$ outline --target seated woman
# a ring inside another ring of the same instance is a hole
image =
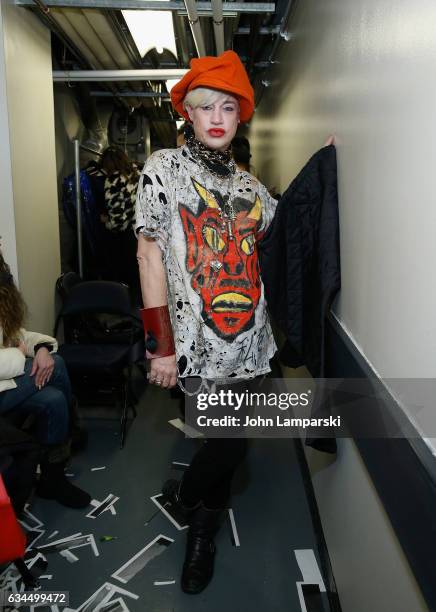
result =
[[[38,333],[26,331],[22,326],[26,312],[26,307],[22,297],[14,283],[12,276],[0,250],[0,415],[13,420],[33,415],[36,421],[35,435],[42,448],[40,463],[41,475],[36,491],[39,496],[48,499],[53,499],[65,506],[73,508],[85,508],[90,502],[90,495],[70,483],[65,476],[64,469],[70,454],[69,431],[71,396],[70,381],[62,358],[56,354],[57,343],[54,338]]]

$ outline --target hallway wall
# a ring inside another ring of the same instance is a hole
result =
[[[0,219],[0,234],[1,238],[0,243],[3,256],[8,263],[15,278],[18,278],[18,270],[16,246],[15,223],[13,193],[11,170],[11,157],[9,131],[8,123],[9,119],[7,95],[6,87],[1,85],[6,84],[6,63],[3,28],[0,27],[0,133],[2,146],[0,146],[0,178],[1,192]],[[3,18],[3,14],[2,3],[0,3],[0,24],[2,24]]]
[[[329,133],[337,136],[342,278],[342,290],[332,310],[358,350],[382,378],[434,377],[436,369],[436,286],[434,279],[436,209],[434,201],[436,146],[433,126],[436,122],[435,38],[436,4],[431,0],[331,0],[327,2],[299,0],[288,25],[291,41],[282,43],[275,63],[264,77],[275,87],[265,89],[249,131],[254,163],[264,183],[283,192],[312,154],[323,145]],[[343,612],[427,610],[422,596],[356,447],[351,441],[340,440],[337,459],[332,462],[327,455],[305,448]],[[436,440],[427,440],[436,453]]]
[[[0,84],[7,93],[7,111],[9,124],[10,156],[12,171],[12,188],[14,223],[10,206],[7,231],[11,236],[15,230],[19,285],[29,307],[28,328],[51,333],[54,319],[54,289],[55,281],[60,272],[59,237],[54,126],[53,93],[50,33],[30,11],[13,6],[2,0],[2,42],[5,60],[5,77]],[[6,141],[6,126],[1,124],[2,147]]]
[[[342,290],[334,310],[356,344],[382,377],[433,377],[436,369],[436,284],[434,280],[434,233],[436,225],[436,208],[434,204],[436,145],[433,127],[436,122],[436,82],[432,77],[435,68],[436,42],[434,31],[436,4],[431,0],[364,0],[333,0],[321,3],[314,0],[300,0],[288,26],[292,39],[282,44],[277,59],[279,63],[265,76],[275,87],[266,89],[256,112],[250,131],[254,162],[262,181],[283,191],[311,155],[322,146],[328,134],[336,133],[338,141],[339,184],[342,268]]]

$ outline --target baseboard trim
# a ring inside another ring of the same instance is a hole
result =
[[[413,439],[389,438],[368,439],[356,438],[354,440],[407,559],[425,600],[431,610],[436,610],[436,584],[434,566],[436,535],[436,459],[427,445],[421,438],[417,437]],[[326,327],[326,363],[328,363],[328,376],[332,378],[376,378],[376,374],[344,329],[336,317],[330,314]],[[385,402],[392,402],[392,413],[398,408],[398,403],[392,395],[384,393]]]

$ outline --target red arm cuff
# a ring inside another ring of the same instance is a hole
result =
[[[142,309],[140,310],[146,339],[146,357],[150,359],[167,356],[175,354],[175,348],[171,322],[169,314],[168,306],[164,306]]]

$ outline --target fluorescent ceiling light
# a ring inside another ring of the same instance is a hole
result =
[[[157,53],[162,53],[163,49],[167,49],[177,57],[177,53],[171,11],[131,10],[123,10],[122,13],[141,56],[144,57],[148,51],[156,47]]]
[[[181,79],[169,79],[167,80],[166,81],[166,86],[168,93],[170,93],[172,89]]]

